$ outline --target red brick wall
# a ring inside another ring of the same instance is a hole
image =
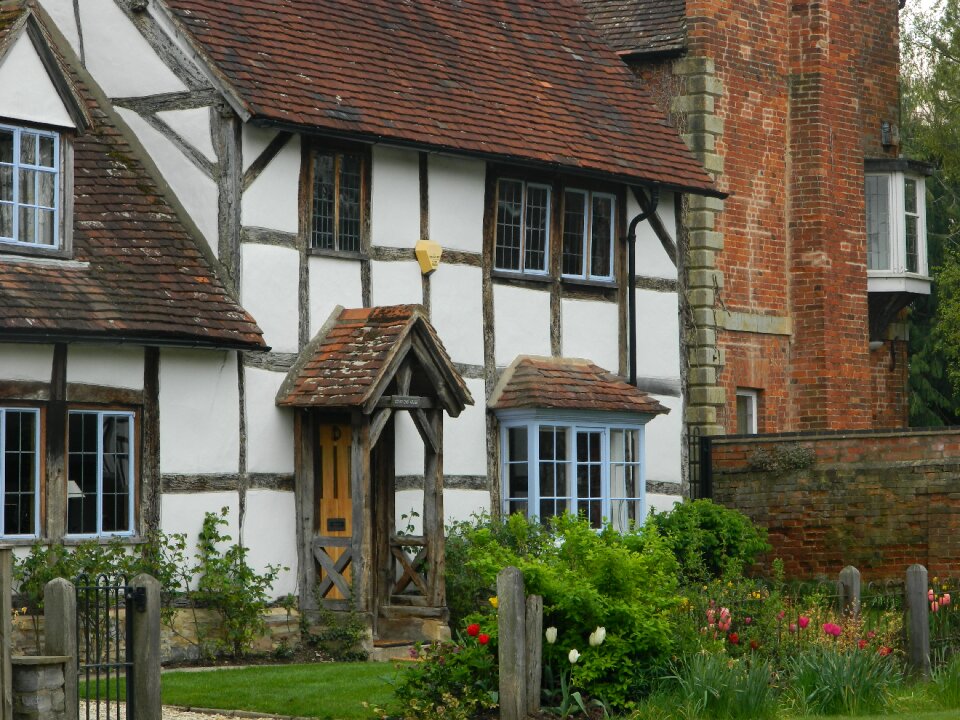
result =
[[[720,296],[725,310],[793,318],[791,337],[723,331],[717,342],[727,355],[721,381],[727,392],[726,428],[735,429],[734,394],[736,386],[761,389],[761,428],[770,431],[861,428],[906,425],[902,372],[875,361],[869,352],[863,184],[863,158],[897,154],[880,146],[880,122],[898,119],[898,24],[896,0],[866,3],[861,0],[820,0],[721,2],[717,0],[687,0],[689,56],[712,58],[725,92],[715,107],[725,129],[717,147],[725,162],[717,184],[730,195],[717,222],[726,244],[717,259],[725,281]]]
[[[768,529],[774,557],[783,558],[788,575],[795,578],[832,577],[848,563],[859,568],[867,580],[901,577],[906,567],[914,562],[925,565],[932,574],[957,574],[960,570],[960,427],[948,430],[805,434],[759,437],[717,438],[713,440],[713,484],[715,501],[740,510]],[[812,461],[808,466],[798,468],[789,461],[805,452]]]

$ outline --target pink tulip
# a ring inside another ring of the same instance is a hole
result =
[[[720,611],[720,616],[722,619],[725,618],[729,618],[730,616],[730,612],[728,608],[724,607],[722,607]]]
[[[801,616],[798,618],[798,622],[800,629],[805,629],[809,624],[810,618],[805,616]]]
[[[935,597],[935,594],[933,589],[932,588],[928,590],[928,601],[933,602]]]
[[[744,618],[744,622],[746,625],[750,625],[752,621],[752,618],[748,616]]]
[[[940,609],[940,605],[937,601],[933,601],[931,604],[931,612],[936,613]]]
[[[949,593],[944,593],[941,599],[941,604],[942,606],[946,606],[950,605],[951,601],[951,597]]]
[[[797,631],[797,624],[795,623],[790,623],[789,628],[789,632],[792,633],[796,633]]]
[[[715,621],[715,611],[711,608],[706,611],[707,618],[708,620],[708,624],[713,625]]]
[[[782,620],[785,616],[785,611],[782,610],[778,613],[777,618],[778,620]]]

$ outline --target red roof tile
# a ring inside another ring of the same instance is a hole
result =
[[[14,247],[0,245],[0,335],[8,338],[117,339],[190,345],[263,348],[262,334],[252,318],[233,299],[137,157],[137,152],[120,132],[113,118],[99,106],[81,70],[66,65],[61,55],[65,71],[93,120],[93,125],[74,139],[73,261],[19,257]],[[0,43],[6,30],[21,26],[0,8]]]
[[[500,160],[563,168],[634,181],[654,181],[676,188],[716,194],[713,183],[631,74],[590,23],[579,0],[340,0],[332,4],[313,0],[163,0],[252,118],[360,138],[480,154]]]
[[[470,393],[435,332],[418,304],[355,309],[337,308],[325,326],[301,353],[300,360],[290,372],[277,395],[277,404],[283,406],[350,408],[365,406],[378,388],[382,391],[382,383],[393,362],[411,333],[417,334],[453,396],[456,407],[447,407],[449,414],[458,415],[465,405],[474,403]]]
[[[581,359],[520,356],[510,366],[501,377],[490,399],[489,406],[494,409],[534,408],[626,412],[649,414],[665,414],[670,410],[618,376],[586,360]]]
[[[590,18],[603,33],[611,46],[621,54],[653,53],[679,53],[686,49],[686,35],[685,0],[581,0]]]

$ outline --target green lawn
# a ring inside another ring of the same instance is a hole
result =
[[[238,669],[213,670],[198,672],[172,671],[161,675],[162,698],[163,704],[234,710],[242,710],[335,720],[364,720],[373,717],[372,712],[362,706],[362,702],[382,706],[391,700],[393,692],[391,682],[398,673],[390,663],[321,663],[304,665],[258,666]]]

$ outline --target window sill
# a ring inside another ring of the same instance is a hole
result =
[[[128,545],[136,545],[146,543],[146,538],[140,535],[134,534],[129,535],[121,534],[98,536],[93,535],[89,536],[65,536],[62,541],[63,545],[69,547],[74,547],[86,543],[95,543],[99,545],[108,545],[119,540],[122,543]]]
[[[71,253],[63,248],[46,248],[0,241],[0,259],[8,259],[20,262],[37,262],[50,261],[58,264],[71,260]],[[86,268],[90,263],[81,263]]]
[[[578,287],[592,287],[606,289],[616,289],[619,285],[612,279],[591,279],[565,276],[561,278],[561,284]]]
[[[929,295],[931,291],[932,278],[912,273],[899,273],[884,271],[869,271],[868,280],[868,293],[904,293],[922,295]]]
[[[491,274],[492,278],[500,280],[505,280],[529,282],[545,285],[553,283],[554,278],[547,274],[538,274],[508,271],[494,269]]]
[[[365,260],[369,258],[365,253],[353,251],[344,251],[321,248],[307,248],[307,256],[329,257],[337,259],[348,260]]]

